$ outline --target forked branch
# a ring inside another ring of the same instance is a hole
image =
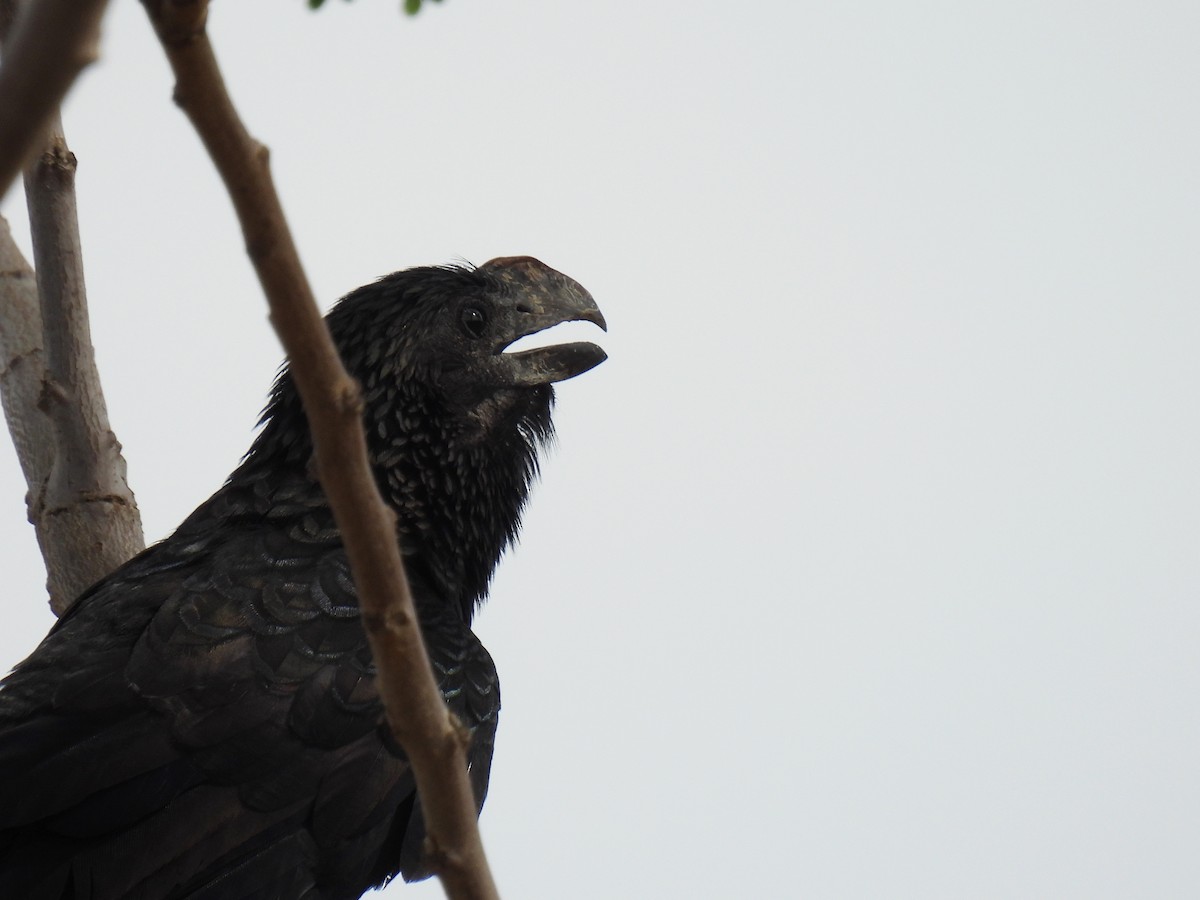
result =
[[[37,271],[36,276],[13,241],[6,222],[0,234],[0,386],[6,418],[28,486],[27,505],[47,569],[51,608],[60,615],[83,591],[144,548],[140,515],[126,480],[120,446],[110,429],[91,342],[74,188],[76,160],[67,147],[56,110],[51,110],[48,121],[36,130],[31,120],[24,124],[43,144],[24,176]],[[63,26],[49,19],[19,18],[18,10],[35,4],[0,0],[0,41],[4,42],[6,68],[24,43],[47,47],[47,37],[27,28]],[[68,48],[68,52],[90,58],[92,51]],[[17,34],[9,33],[16,18]]]

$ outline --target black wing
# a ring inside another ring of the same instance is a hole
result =
[[[188,898],[192,900],[247,898],[351,898],[398,873],[421,878],[423,828],[409,764],[387,735],[347,563],[327,514],[308,514],[208,532],[185,526],[171,539],[128,564],[90,593],[0,689],[0,895],[36,898]],[[490,657],[462,621],[432,616],[422,624],[442,690],[453,708],[474,731],[470,757],[472,778],[480,805],[486,788],[499,704],[498,683]],[[412,587],[418,598],[433,588],[417,579]]]

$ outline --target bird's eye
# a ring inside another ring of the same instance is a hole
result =
[[[483,336],[487,322],[486,313],[480,307],[468,305],[462,308],[460,315],[460,322],[465,332],[473,338],[479,338]]]

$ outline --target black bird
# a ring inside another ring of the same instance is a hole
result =
[[[286,369],[278,379],[252,449],[225,485],[167,537],[85,592],[34,652],[0,684],[0,897],[27,900],[160,900],[344,900],[401,874],[408,880],[427,876],[421,810],[409,765],[386,729],[345,551],[310,462],[311,442],[297,393]],[[552,385],[603,362],[605,353],[590,342],[503,353],[516,339],[571,319],[606,325],[591,296],[575,281],[529,257],[495,259],[480,267],[421,268],[398,272],[348,295],[329,313],[328,324],[348,369],[363,387],[366,431],[376,480],[397,515],[397,533],[435,674],[447,703],[471,730],[468,767],[479,806],[486,793],[499,705],[498,677],[490,657],[469,627],[501,554],[515,540],[541,445],[551,434]]]

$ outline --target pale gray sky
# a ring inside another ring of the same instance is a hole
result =
[[[210,24],[237,103],[265,143],[311,279],[324,301],[406,265],[530,253],[586,284],[609,319],[608,363],[559,390],[559,444],[532,503],[521,546],[502,566],[478,630],[499,664],[505,702],[483,831],[503,893],[514,898],[1193,898],[1200,895],[1200,113],[1200,8],[1191,2],[628,2],[446,0],[410,21],[393,2],[335,2],[315,15],[295,3],[215,3]],[[185,119],[169,102],[171,79],[138,3],[118,0],[109,17],[103,58],[72,94],[65,127],[80,160],[79,192],[98,360],[150,538],[162,538],[220,483],[245,449],[280,356],[226,199]],[[8,599],[2,663],[25,656],[51,624],[18,469],[7,445],[0,465],[0,527]],[[21,198],[11,195],[3,209],[19,228]],[[388,896],[438,897],[429,884]]]

